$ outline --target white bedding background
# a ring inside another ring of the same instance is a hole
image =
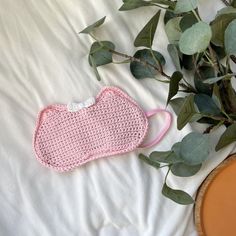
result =
[[[99,69],[103,81],[98,82],[87,61],[87,55],[92,41],[87,35],[77,35],[84,27],[106,15],[106,22],[96,33],[99,38],[113,41],[116,45],[117,50],[132,55],[135,51],[132,41],[147,21],[157,10],[156,8],[142,8],[128,12],[118,12],[122,0],[22,0],[0,0],[0,146],[0,235],[7,236],[107,236],[196,236],[193,219],[193,206],[180,206],[160,195],[166,169],[157,170],[141,162],[137,157],[139,152],[149,153],[153,150],[169,150],[172,144],[180,140],[193,129],[204,130],[204,125],[193,127],[187,126],[181,131],[177,131],[175,117],[172,127],[161,143],[152,149],[140,150],[123,155],[94,161],[67,173],[58,173],[41,165],[35,158],[32,146],[32,138],[37,114],[44,106],[54,103],[66,103],[72,100],[81,101],[97,94],[104,85],[118,86],[123,89],[131,96],[146,110],[158,107],[164,107],[167,95],[167,86],[150,79],[136,81],[130,73],[128,65],[108,65]],[[197,188],[210,171],[220,163],[228,154],[233,152],[234,144],[215,154],[213,150],[211,158],[196,176],[189,178],[168,177],[168,183],[171,187],[184,189],[195,197]],[[161,23],[154,43],[154,49],[159,50],[167,59],[166,69],[170,74],[174,69],[166,50],[167,40]],[[202,0],[200,10],[205,20],[211,20],[216,12],[222,5],[220,1]],[[152,120],[152,130],[157,132],[163,120],[157,118]],[[212,144],[217,142],[217,133],[211,135]],[[223,127],[218,133],[223,132]]]

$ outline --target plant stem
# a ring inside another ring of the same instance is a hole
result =
[[[192,12],[198,21],[200,22],[201,20],[199,16],[195,10],[193,8]]]
[[[153,6],[156,6],[165,10],[167,10],[167,8],[169,12],[169,10],[168,7],[164,7],[158,4],[153,4]],[[172,9],[172,11],[173,11],[173,10]]]
[[[170,171],[170,166],[166,174],[164,181],[164,183],[166,183],[167,177]]]
[[[163,76],[169,80],[171,79],[171,76],[168,75],[164,72],[162,67],[160,63],[159,62],[160,68],[146,61],[128,55],[120,52],[118,52],[112,49],[108,49],[110,52],[114,54],[128,59],[132,62],[138,62],[142,64],[147,67],[150,67],[157,71]],[[185,92],[191,92],[196,93],[197,91],[191,85],[187,86],[186,84],[180,83],[178,84],[185,89],[186,89]],[[166,81],[161,81],[164,82]]]
[[[230,124],[234,124],[235,122],[231,119],[226,118],[222,117],[207,115],[203,115],[204,117],[211,118],[211,119],[220,121],[225,122]],[[201,114],[200,112],[199,114]]]
[[[118,52],[112,49],[107,47],[103,44],[91,33],[89,35],[101,45],[102,47],[107,48],[107,50],[113,54],[117,55],[121,57],[127,58],[130,62],[138,62],[142,64],[147,67],[150,67],[157,71],[163,76],[169,80],[171,79],[171,76],[167,75],[163,70],[163,68],[160,62],[156,59],[152,49],[150,49],[150,51],[154,59],[158,66],[158,67],[146,61],[128,55],[120,52]],[[188,93],[190,92],[197,93],[196,89],[193,87],[187,82],[187,85],[183,83],[179,83],[180,86],[186,90],[184,91]],[[164,81],[157,79],[158,81],[167,83],[166,82],[168,81]],[[115,64],[120,64],[116,62],[115,62]]]
[[[144,65],[145,66],[151,67],[152,68],[157,71],[163,76],[169,79],[172,78],[164,72],[161,68],[159,68],[156,66],[146,61],[142,60],[138,58],[133,57],[123,53],[118,52],[112,49],[108,49],[109,51],[110,52],[114,54],[128,59],[132,62],[138,62]]]

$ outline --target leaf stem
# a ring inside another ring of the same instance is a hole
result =
[[[167,177],[170,171],[170,166],[166,174],[164,181],[164,183],[166,183]]]
[[[144,65],[145,66],[151,67],[152,68],[157,71],[163,76],[169,79],[171,78],[170,76],[166,74],[166,73],[156,66],[146,61],[142,60],[138,58],[133,57],[123,53],[115,51],[115,50],[109,48],[108,50],[110,50],[108,51],[114,54],[128,59],[132,62],[138,62]]]
[[[163,76],[169,80],[171,79],[171,76],[167,75],[163,70],[162,65],[160,68],[146,61],[142,60],[138,58],[133,57],[123,53],[115,51],[115,50],[109,48],[108,51],[114,54],[128,59],[132,62],[138,62],[145,66],[150,67],[157,71]],[[186,92],[191,92],[195,93],[197,92],[189,83],[189,86],[183,83],[179,83],[179,85],[185,89],[186,89]],[[159,80],[161,82],[165,82],[167,81],[163,81]]]
[[[200,22],[201,20],[199,16],[195,10],[193,8],[192,12],[198,21]]]
[[[226,118],[222,117],[208,115],[199,113],[196,114],[200,114],[204,116],[205,117],[210,118],[214,120],[222,121],[227,123],[234,124],[235,122],[231,119]]]

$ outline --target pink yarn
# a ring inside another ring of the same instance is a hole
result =
[[[148,121],[147,117],[151,114],[146,115],[136,102],[120,89],[115,87],[104,87],[96,98],[95,104],[79,110],[75,112],[68,111],[67,106],[58,104],[48,106],[40,112],[38,117],[34,137],[34,147],[37,159],[44,165],[59,171],[67,171],[95,159],[112,155],[125,153],[133,150],[140,146],[146,135],[148,128]],[[152,141],[151,146],[159,141],[166,132],[169,127],[169,124],[162,131],[157,139]],[[168,119],[171,118],[170,114],[164,110],[159,109],[158,111],[165,111],[168,115]],[[143,146],[150,146],[149,143]]]

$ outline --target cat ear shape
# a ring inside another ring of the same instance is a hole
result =
[[[120,89],[115,87],[105,87],[100,92],[94,101],[87,100],[79,104],[85,104],[82,106],[76,104],[72,110],[68,109],[68,105],[51,105],[41,111],[37,121],[33,144],[37,159],[44,165],[59,171],[67,171],[93,160],[103,157],[107,157],[132,151],[141,146],[148,130],[148,117],[151,114],[146,114],[135,101]],[[151,143],[153,146],[156,142]]]

